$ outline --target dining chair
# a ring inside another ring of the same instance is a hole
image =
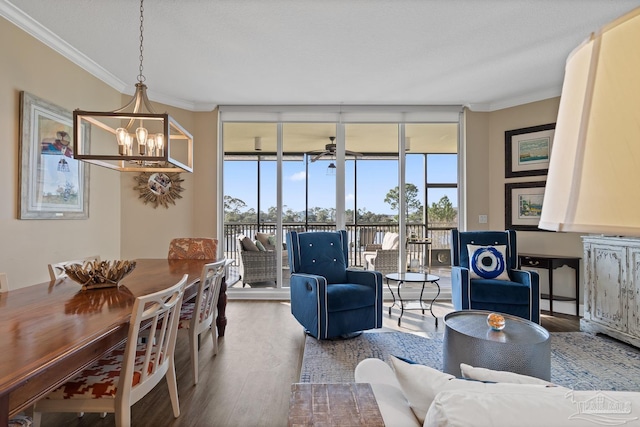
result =
[[[116,427],[129,427],[131,423],[131,406],[142,398],[166,376],[174,417],[180,416],[174,355],[180,308],[188,276],[186,273],[176,284],[166,289],[150,294],[137,297],[134,303],[126,343],[103,356],[93,365],[85,369],[72,379],[48,394],[34,405],[34,426],[39,427],[43,412],[104,412],[115,413]]]
[[[84,258],[68,261],[64,261],[48,265],[50,280],[56,280],[67,276],[65,271],[65,267],[73,265],[83,265],[87,262],[100,261],[100,255],[95,255]]]
[[[206,264],[203,268],[201,277],[198,286],[197,294],[194,302],[183,302],[180,316],[179,329],[188,330],[189,336],[191,364],[192,364],[192,373],[194,385],[198,383],[198,358],[199,340],[200,334],[210,330],[213,342],[213,354],[216,355],[218,350],[217,337],[217,330],[214,323],[221,284],[224,276],[226,260],[223,259],[214,263]]]
[[[169,247],[168,259],[200,259],[217,260],[217,239],[213,238],[175,238],[171,240]]]

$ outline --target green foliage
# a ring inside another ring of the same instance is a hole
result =
[[[405,216],[408,222],[416,222],[420,223],[424,220],[422,215],[423,207],[419,197],[419,190],[417,186],[411,183],[405,183],[405,199],[406,205]],[[397,211],[399,206],[399,186],[396,186],[387,193],[384,200],[385,203],[389,204],[392,209]],[[396,214],[395,218],[397,222],[398,217]]]
[[[453,206],[450,200],[447,195],[444,195],[438,202],[434,202],[428,209],[428,217],[430,223],[438,222],[443,223],[450,223],[455,222],[457,215],[457,210]]]
[[[225,195],[224,200],[225,223],[257,223],[257,212],[252,208],[244,210],[247,205],[243,200]],[[445,195],[437,202],[432,203],[428,210],[429,223],[455,224],[457,216],[457,211],[453,206],[449,198]],[[423,224],[423,207],[419,197],[419,190],[414,184],[406,183],[406,200],[407,204],[406,215],[408,223]],[[398,222],[398,216],[371,212],[364,207],[357,211],[358,223],[367,224]],[[336,219],[336,212],[335,208],[312,207],[307,214],[309,223],[333,223]],[[283,206],[282,219],[283,223],[305,223],[305,211],[295,211],[285,205]],[[393,210],[397,210],[399,203],[398,185],[387,193],[384,202],[389,204]],[[270,223],[277,223],[277,207],[269,207],[266,212],[262,211],[260,215],[261,222]],[[347,223],[354,223],[354,211],[350,209],[345,212]]]

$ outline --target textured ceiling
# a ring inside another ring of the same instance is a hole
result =
[[[149,0],[145,3],[144,70],[151,99],[192,110],[209,110],[220,104],[357,104],[378,105],[401,104],[437,105],[448,104],[467,105],[476,110],[492,110],[560,95],[566,56],[593,31],[615,18],[640,5],[638,0],[244,0]],[[135,0],[0,0],[0,13],[122,92],[131,93],[139,71],[139,3]]]

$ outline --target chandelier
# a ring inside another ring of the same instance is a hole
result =
[[[79,160],[124,172],[193,172],[193,136],[167,113],[159,114],[154,111],[147,96],[146,78],[143,74],[143,60],[144,0],[140,0],[140,56],[139,73],[133,97],[125,106],[110,112],[98,112],[75,110],[73,114],[74,144],[74,158]]]

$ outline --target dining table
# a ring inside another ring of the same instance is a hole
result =
[[[195,296],[199,279],[204,265],[215,260],[177,259],[136,259],[136,266],[132,272],[113,287],[83,290],[80,284],[67,277],[0,293],[0,427],[7,427],[9,419],[27,408],[97,359],[106,352],[120,345],[126,340],[131,313],[136,297],[165,289],[177,283],[184,274],[188,275],[184,300]],[[219,336],[224,336],[226,324],[226,284],[223,280],[219,298],[216,325]]]

